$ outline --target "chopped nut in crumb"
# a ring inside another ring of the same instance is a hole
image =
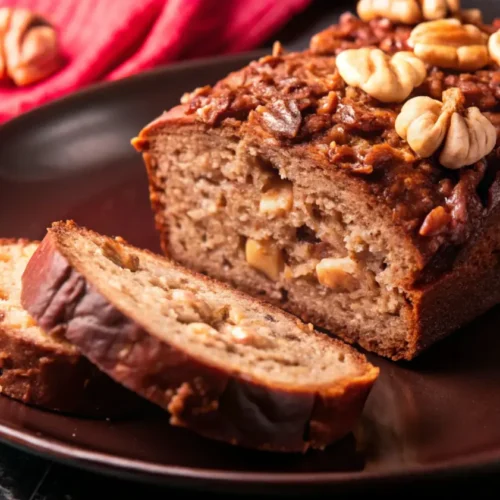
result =
[[[102,247],[102,254],[118,266],[122,268],[127,269],[133,272],[137,271],[139,267],[139,257],[129,252],[121,246],[119,242],[115,242],[110,239],[107,239]]]
[[[274,181],[270,184],[262,195],[259,206],[259,213],[271,216],[281,216],[291,212],[293,205],[293,190],[292,183],[286,180],[279,179]]]
[[[351,291],[358,287],[359,283],[356,277],[357,265],[352,259],[347,257],[345,258],[329,258],[323,259],[316,265],[316,272],[318,280],[321,284],[336,291]]]
[[[219,332],[206,323],[193,322],[187,325],[188,332],[196,335],[209,336],[218,336]]]
[[[252,239],[248,239],[245,246],[246,260],[249,265],[255,269],[263,273],[272,280],[277,280],[284,267],[284,261],[281,250],[268,241],[257,241]]]

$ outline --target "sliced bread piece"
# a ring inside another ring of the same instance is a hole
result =
[[[143,404],[132,392],[126,390],[101,372],[79,353],[78,349],[66,341],[48,336],[39,328],[34,320],[22,307],[20,302],[21,288],[21,278],[27,263],[39,244],[23,239],[0,239],[0,393],[25,403],[63,412],[80,414],[86,416],[116,416],[127,412]]]
[[[129,245],[120,238],[108,238],[70,222],[55,223],[30,261],[23,276],[22,303],[45,330],[62,334],[95,364],[117,381],[170,412],[172,425],[184,426],[208,437],[247,447],[279,451],[304,451],[308,448],[322,448],[350,432],[361,412],[366,398],[378,374],[378,369],[352,348],[312,329],[287,313],[177,265],[162,257]]]

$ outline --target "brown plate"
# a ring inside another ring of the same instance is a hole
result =
[[[218,487],[238,491],[284,489],[297,492],[302,489],[353,487],[381,481],[404,480],[498,468],[500,464],[500,338],[500,309],[496,309],[434,347],[414,362],[396,364],[370,355],[371,360],[382,368],[381,376],[368,400],[362,420],[356,432],[326,451],[287,456],[244,450],[203,439],[186,430],[170,427],[165,414],[154,407],[148,415],[115,422],[80,419],[46,412],[0,397],[0,439],[29,451],[79,466],[114,474],[167,483],[182,483],[194,487]],[[74,218],[78,223],[109,234],[120,234],[134,244],[160,250],[149,207],[146,178],[141,159],[130,145],[130,140],[146,122],[177,101],[184,91],[217,79],[256,56],[252,54],[202,62],[192,62],[142,75],[116,83],[99,86],[26,114],[0,128],[0,236],[42,238],[49,223],[57,219]]]

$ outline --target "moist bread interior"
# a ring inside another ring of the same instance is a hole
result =
[[[155,193],[162,201],[164,212],[157,216],[163,225],[168,220],[168,253],[181,264],[237,286],[247,292],[261,297],[283,308],[300,312],[305,320],[327,328],[335,334],[346,332],[348,341],[356,342],[362,337],[364,346],[377,345],[380,351],[395,353],[406,349],[411,307],[398,281],[416,267],[414,255],[385,214],[350,187],[343,185],[334,190],[327,173],[307,157],[299,158],[284,149],[262,147],[235,136],[223,136],[210,132],[202,134],[185,126],[184,133],[171,130],[152,140],[152,154],[157,160],[159,178],[167,179],[163,190]],[[289,272],[282,272],[277,280],[271,279],[247,264],[244,245],[249,238],[267,242],[282,253]],[[355,285],[351,290],[333,289],[318,283],[314,266],[322,259],[350,257],[356,264]],[[294,206],[288,214],[274,217],[259,213],[259,203],[268,186],[279,179],[291,182]],[[321,324],[324,317],[329,318],[329,325]]]
[[[21,305],[20,299],[21,291],[21,278],[27,264],[37,247],[38,243],[25,243],[14,241],[10,243],[3,243],[0,247],[0,327],[13,332],[17,335],[39,346],[60,351],[62,349],[69,354],[76,354],[78,349],[62,339],[55,340],[38,327],[34,320]]]
[[[359,363],[359,355],[347,346],[322,334],[313,332],[305,325],[276,309],[271,309],[230,289],[221,289],[208,281],[202,281],[181,269],[174,268],[167,262],[159,262],[157,256],[124,246],[125,260],[133,262],[133,266],[123,264],[123,254],[119,260],[109,246],[111,240],[94,235],[75,235],[73,239],[58,235],[61,251],[68,258],[64,250],[68,249],[70,264],[87,278],[105,298],[109,300],[123,313],[132,318],[150,333],[173,346],[184,350],[205,363],[235,373],[242,372],[264,382],[296,387],[330,384],[344,378],[363,374],[363,363]],[[245,339],[240,338],[242,332],[252,332]]]

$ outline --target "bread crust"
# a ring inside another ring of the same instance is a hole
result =
[[[170,413],[172,425],[187,427],[207,437],[246,447],[285,452],[305,452],[309,447],[321,449],[349,433],[358,419],[370,390],[378,375],[378,369],[366,363],[365,374],[341,381],[333,387],[313,387],[309,390],[290,387],[270,387],[242,375],[228,372],[200,361],[187,352],[159,340],[131,318],[126,316],[110,302],[70,263],[71,259],[58,244],[56,233],[52,230],[46,236],[30,261],[23,276],[22,304],[45,330],[62,334],[82,351],[86,357],[114,379]],[[91,317],[93,321],[81,321],[83,317]]]
[[[123,416],[137,411],[144,405],[140,399],[116,383],[90,363],[76,349],[69,345],[55,342],[46,343],[38,342],[33,338],[28,338],[16,329],[5,326],[0,321],[0,393],[24,403],[54,411],[91,417],[114,417]],[[6,245],[18,245],[22,247],[39,242],[25,239],[2,238],[0,242],[0,247]]]

